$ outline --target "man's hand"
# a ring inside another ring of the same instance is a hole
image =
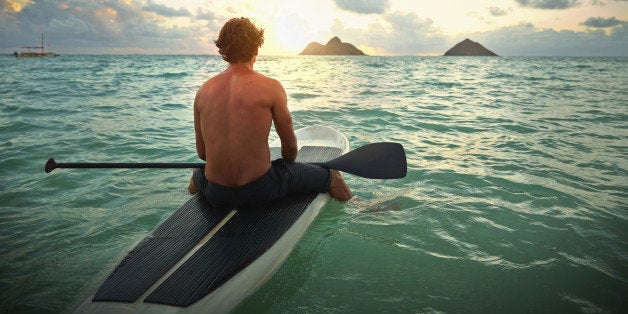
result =
[[[295,161],[297,156],[298,151],[296,145],[291,147],[285,146],[287,145],[282,145],[282,158],[288,162],[289,163],[291,163]]]

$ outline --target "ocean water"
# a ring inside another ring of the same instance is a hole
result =
[[[261,57],[255,70],[281,80],[287,92],[296,128],[322,123],[345,132],[353,148],[372,142],[393,141],[404,144],[408,159],[408,176],[398,180],[373,180],[344,175],[356,197],[347,203],[330,202],[274,277],[235,312],[302,313],[418,313],[521,313],[626,313],[628,305],[628,58],[288,57]],[[62,162],[195,162],[192,104],[196,90],[208,78],[226,67],[218,56],[66,55],[57,58],[26,60],[0,56],[0,313],[67,312],[92,293],[126,253],[185,201],[190,170],[85,170],[61,169],[45,175],[44,164],[51,156]]]

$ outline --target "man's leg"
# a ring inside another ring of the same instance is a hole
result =
[[[288,172],[290,179],[290,190],[295,192],[304,191],[329,192],[332,197],[340,201],[348,201],[353,195],[340,174],[337,170],[328,169],[310,164],[297,162],[297,163],[284,164],[287,168],[291,168]]]

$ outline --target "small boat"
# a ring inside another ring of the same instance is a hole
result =
[[[19,53],[14,51],[14,55],[19,58],[30,58],[51,57],[56,57],[61,55],[56,53],[50,52],[45,52],[44,48],[44,36],[42,32],[41,37],[41,46],[24,46],[20,48],[25,49],[29,50],[28,51]],[[31,49],[41,49],[41,51],[39,52],[31,52]]]

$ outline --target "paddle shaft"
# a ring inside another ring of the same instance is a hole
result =
[[[58,163],[52,158],[47,161],[45,168],[45,171],[48,173],[55,169],[60,168],[201,168],[205,167],[205,163]]]
[[[395,143],[383,142],[368,144],[349,152],[335,159],[326,162],[316,163],[312,163],[320,166],[349,173],[366,178],[383,179],[389,179],[406,177],[407,167],[405,152],[401,144]],[[45,171],[48,173],[57,168],[201,168],[205,167],[205,163],[57,163],[54,158],[50,158],[45,165]]]

